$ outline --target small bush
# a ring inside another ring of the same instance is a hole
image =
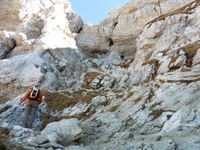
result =
[[[157,109],[159,110],[154,110],[149,114],[153,116],[153,120],[156,119],[161,116],[164,111],[161,109]]]
[[[98,72],[87,72],[84,77],[84,83],[87,89],[88,88],[89,88],[92,81],[96,78],[97,78],[98,74],[99,75],[101,74]]]

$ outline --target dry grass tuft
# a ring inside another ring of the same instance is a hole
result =
[[[161,116],[164,111],[161,109],[157,109],[159,110],[154,110],[149,114],[152,115],[153,115],[153,120],[156,119]]]
[[[71,93],[67,91],[62,92],[58,92],[50,93],[48,92],[46,95],[46,100],[45,100],[47,104],[49,109],[52,110],[56,110],[60,111],[67,107],[72,106],[80,102],[86,103],[90,103],[93,98],[97,96],[101,95],[103,94],[99,91],[91,91],[82,90],[75,92]]]
[[[84,83],[87,89],[89,87],[92,81],[96,78],[97,78],[98,74],[99,75],[101,74],[98,72],[87,72],[84,77]]]

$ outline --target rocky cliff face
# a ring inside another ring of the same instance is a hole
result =
[[[1,33],[0,38],[0,61],[1,65],[0,73],[1,101],[10,100],[2,106],[0,117],[1,121],[0,126],[9,128],[14,137],[9,137],[9,141],[14,144],[21,145],[27,149],[42,149],[46,148],[74,150],[95,150],[104,149],[135,150],[142,149],[169,150],[173,149],[196,150],[200,148],[199,128],[200,72],[200,22],[199,18],[200,4],[199,0],[182,0],[178,1],[170,0],[131,0],[121,8],[112,10],[106,19],[96,26],[85,25],[79,16],[72,12],[70,5],[67,1],[19,1],[14,2],[20,6],[14,8],[17,13],[8,13],[7,25],[0,24]],[[21,93],[20,90],[36,83],[40,83],[47,91],[46,99],[47,107],[42,109],[43,115],[40,123],[44,129],[35,133],[34,129],[25,129],[20,126],[12,126],[12,113],[20,96],[13,98]],[[2,1],[0,7],[5,8],[11,2]],[[20,25],[13,26],[8,23],[13,21]]]
[[[16,95],[19,90],[40,82],[43,87],[53,89],[62,88],[62,82],[64,87],[69,83],[69,77],[73,79],[79,76],[82,68],[80,61],[81,56],[77,50],[74,38],[77,33],[82,27],[83,23],[80,17],[72,12],[70,4],[65,1],[32,1],[1,1],[1,7],[5,7],[15,5],[20,7],[12,7],[17,10],[7,9],[9,16],[5,15],[1,15],[1,18],[9,23],[1,23],[1,29],[3,29],[0,34],[0,56],[1,60],[0,87],[2,90],[0,96],[4,100],[12,98]],[[63,81],[67,78],[67,82]],[[75,70],[72,73],[71,70]]]

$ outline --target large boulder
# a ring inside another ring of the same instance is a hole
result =
[[[97,26],[84,25],[82,30],[78,35],[76,38],[76,40],[78,47],[85,51],[87,54],[87,52],[92,53],[103,53],[107,52],[112,44],[112,39],[111,41],[110,35],[112,30],[111,30],[108,28],[101,27]]]
[[[46,137],[50,140],[48,141],[56,142],[60,142],[69,143],[78,139],[81,137],[82,130],[79,125],[79,121],[76,119],[72,118],[67,120],[65,119],[58,122],[54,122],[47,125],[47,127],[40,133],[45,137]]]
[[[15,47],[15,40],[13,38],[13,33],[4,31],[0,31],[0,59],[2,59],[6,58],[6,57],[11,50]]]

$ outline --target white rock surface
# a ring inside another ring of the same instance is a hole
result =
[[[69,143],[80,138],[81,136],[82,130],[79,125],[79,121],[76,119],[72,119],[74,118],[66,120],[67,119],[65,119],[58,122],[54,122],[47,125],[47,126],[41,133],[41,134],[49,139],[49,141],[56,142],[61,142],[61,141],[65,143]]]
[[[76,39],[77,44],[81,49],[86,51],[87,52],[95,53],[96,52],[100,53],[104,53],[109,50],[110,46],[112,42],[110,38],[109,40],[110,33],[111,35],[111,30],[106,28],[102,27],[95,26],[95,27],[87,25],[84,25],[82,30],[80,34],[79,33]]]
[[[53,118],[77,116],[81,120],[71,119],[51,123],[42,131],[43,135],[51,141],[64,142],[65,149],[84,149],[101,150],[117,149],[122,150],[155,149],[172,150],[170,149],[198,150],[200,146],[199,137],[199,123],[200,71],[200,40],[199,36],[200,32],[200,1],[186,0],[131,0],[123,6],[110,12],[107,18],[98,25],[92,26],[84,25],[80,17],[73,13],[68,2],[60,1],[48,1],[38,0],[21,4],[24,8],[19,8],[22,23],[17,32],[13,33],[3,31],[0,39],[1,43],[3,60],[0,60],[0,82],[1,94],[0,99],[10,99],[19,93],[15,93],[6,97],[5,93],[21,86],[25,87],[38,82],[52,90],[71,88],[72,92],[82,90],[92,100],[85,103],[82,98],[76,98],[76,103],[66,108],[62,112],[58,111],[52,112],[44,111],[49,115]],[[6,127],[16,99],[0,111],[2,126]],[[45,148],[53,149],[56,143],[48,142],[40,145]],[[92,98],[91,92],[99,93]],[[13,41],[17,35],[26,35],[18,38]],[[12,29],[9,23],[8,28]],[[6,0],[0,3],[4,4]]]
[[[26,88],[40,82],[42,86],[48,89],[56,89],[68,86],[71,86],[71,82],[69,78],[76,80],[80,75],[81,69],[81,54],[77,51],[76,43],[74,39],[76,35],[81,29],[83,25],[82,19],[72,11],[70,3],[64,0],[60,1],[40,0],[34,1],[14,0],[13,2],[5,1],[0,2],[2,14],[0,17],[1,22],[0,29],[6,29],[15,31],[16,32],[0,31],[0,59],[1,63],[0,82],[0,88],[5,90],[0,91],[0,97],[10,90],[12,93],[5,97],[4,100],[13,99],[16,95],[16,90],[12,92],[16,87]],[[16,7],[9,10],[7,10],[9,5]],[[6,20],[8,24],[3,24]],[[5,20],[6,16],[9,19]],[[14,27],[11,27],[11,23]]]

